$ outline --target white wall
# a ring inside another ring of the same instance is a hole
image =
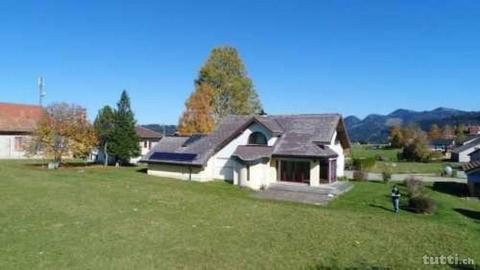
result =
[[[25,153],[25,151],[21,150],[15,149],[15,138],[18,137],[22,137],[25,144],[31,137],[30,136],[24,135],[0,135],[0,159],[19,159],[26,158]]]
[[[345,161],[344,150],[341,144],[337,138],[337,132],[335,132],[330,143],[329,147],[338,154],[338,157],[336,158],[337,162],[337,177],[343,177],[344,175]]]
[[[459,159],[458,162],[470,162],[471,160],[469,154],[473,152],[479,148],[480,148],[480,144],[479,146],[470,148],[466,150],[459,153],[458,158]]]
[[[262,132],[266,136],[267,140],[268,146],[273,146],[278,138],[272,136],[271,132],[262,126],[256,123],[254,123],[246,129],[236,138],[229,143],[213,156],[208,162],[206,170],[212,173],[212,178],[216,179],[229,180],[234,180],[234,173],[236,162],[232,156],[232,155],[239,145],[247,145],[249,137],[253,132]]]

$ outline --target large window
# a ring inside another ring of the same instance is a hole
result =
[[[296,182],[309,182],[310,178],[310,162],[306,161],[294,161],[282,160],[280,164],[281,169],[280,178],[281,181]]]
[[[248,143],[250,144],[261,145],[267,145],[267,139],[265,135],[263,133],[259,132],[254,132],[250,135]]]

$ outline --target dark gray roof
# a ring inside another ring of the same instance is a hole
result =
[[[479,152],[480,152],[480,148],[477,149],[469,154],[469,156],[471,156]]]
[[[468,172],[478,169],[480,169],[480,161],[473,161],[464,165],[463,166],[463,170],[468,173]]]
[[[183,142],[178,144],[178,147],[171,147],[169,151],[161,143],[163,139],[146,155],[143,161],[148,162],[152,153],[157,152],[164,152],[196,154],[196,158],[187,164],[203,166],[208,160],[213,155],[252,124],[256,122],[262,125],[272,132],[273,136],[279,136],[277,142],[273,148],[272,155],[286,156],[313,157],[329,157],[336,156],[335,152],[327,147],[323,147],[322,144],[329,144],[335,132],[339,132],[341,142],[344,148],[349,148],[349,141],[341,115],[337,114],[313,114],[311,115],[250,116],[230,116],[223,119],[218,125],[215,131],[209,135],[201,138],[192,143],[182,147]],[[185,164],[185,162],[173,162],[171,163]],[[169,142],[167,145],[173,144]]]
[[[135,129],[137,136],[141,139],[158,139],[162,138],[163,135],[157,132],[147,128],[140,126],[136,126]]]
[[[238,146],[234,153],[232,155],[244,161],[253,161],[258,160],[264,158],[270,158],[272,154],[273,150],[273,147],[268,146],[252,145],[241,145],[243,146]]]
[[[458,154],[464,151],[474,147],[480,147],[480,137],[475,139],[469,143],[466,144],[453,149],[452,152]]]
[[[455,143],[455,140],[453,139],[434,139],[428,142],[430,143],[428,144],[433,145],[451,145]]]

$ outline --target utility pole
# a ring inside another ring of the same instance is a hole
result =
[[[39,105],[42,106],[43,106],[43,99],[46,95],[46,92],[44,90],[44,80],[42,76],[41,75],[38,79],[39,96]]]

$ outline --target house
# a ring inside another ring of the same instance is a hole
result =
[[[469,154],[470,154],[480,148],[480,136],[476,136],[478,137],[472,138],[464,142],[463,145],[457,147],[452,150],[452,160],[456,161],[457,162],[471,162],[470,158]]]
[[[431,151],[433,151],[445,153],[447,152],[455,146],[455,140],[453,139],[435,139],[429,141],[428,145]]]
[[[480,148],[477,149],[471,153],[469,154],[470,158],[470,161],[480,161]]]
[[[141,151],[141,156],[136,158],[131,158],[131,163],[137,163],[141,158],[143,156],[149,152],[152,148],[154,146],[158,143],[163,136],[162,134],[147,128],[140,126],[136,126],[135,129],[136,133],[139,138],[139,143]]]
[[[197,181],[209,181],[216,179],[230,181],[234,184],[258,190],[278,181],[305,184],[313,186],[333,182],[344,175],[344,151],[351,147],[342,116],[338,114],[313,114],[311,115],[247,116],[230,116],[223,119],[218,125],[215,131],[208,135],[200,135],[189,137],[165,137],[140,161],[148,164],[148,174],[158,176]]]
[[[147,128],[140,126],[136,126],[135,131],[139,139],[139,144],[141,152],[140,156],[130,159],[130,163],[136,164],[146,154],[160,141],[163,136],[162,134]],[[98,163],[104,163],[105,159],[104,149],[97,149],[92,152],[92,156],[93,156],[92,160]],[[115,164],[115,159],[113,156],[109,156],[109,164]]]
[[[472,196],[480,196],[480,160],[476,160],[466,164],[462,167],[467,175],[467,182],[469,191]]]
[[[25,144],[34,132],[37,123],[41,118],[43,114],[43,110],[41,106],[21,104],[0,103],[0,159],[14,159],[25,158],[26,153],[24,148]]]
[[[476,135],[480,134],[480,126],[478,125],[470,125],[466,127],[467,133],[467,134],[472,135]]]

